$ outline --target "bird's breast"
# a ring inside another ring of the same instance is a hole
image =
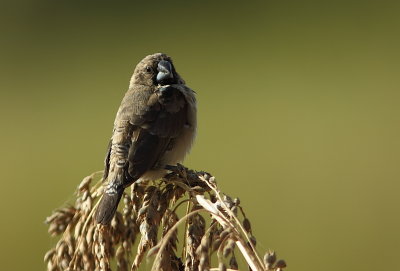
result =
[[[187,122],[184,126],[180,135],[173,140],[171,148],[164,153],[163,159],[164,165],[174,165],[179,162],[183,161],[183,160],[186,155],[190,150],[194,141],[196,135],[197,123],[197,108],[195,96],[194,92],[190,89],[186,87],[182,87],[180,90],[184,96],[187,104]]]

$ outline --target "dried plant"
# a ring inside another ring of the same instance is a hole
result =
[[[207,173],[190,170],[178,164],[167,168],[171,171],[161,181],[136,183],[132,185],[130,193],[125,192],[122,208],[118,211],[109,226],[102,226],[95,223],[93,216],[96,204],[101,196],[104,186],[101,177],[93,186],[92,184],[100,172],[95,173],[83,179],[77,190],[77,196],[74,205],[60,208],[46,219],[51,236],[61,236],[54,248],[47,252],[44,258],[49,271],[73,270],[98,271],[106,271],[114,269],[119,271],[138,270],[145,256],[153,259],[152,270],[170,271],[177,270],[193,271],[214,270],[238,270],[237,253],[241,253],[251,270],[256,271],[260,270],[279,271],[286,267],[285,261],[278,260],[274,252],[268,251],[262,259],[256,249],[256,240],[252,232],[250,220],[246,216],[238,198],[233,199],[219,191],[214,177]],[[184,237],[178,247],[178,228],[184,228]],[[186,206],[186,212],[180,218],[177,212]],[[212,262],[217,260],[216,267],[212,268]]]

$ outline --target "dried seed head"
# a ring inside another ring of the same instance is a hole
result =
[[[211,177],[210,174],[206,173],[204,173],[202,177],[207,181],[209,181],[210,177]]]
[[[234,205],[232,198],[227,195],[224,195],[223,200],[229,209],[231,209]]]
[[[229,255],[232,251],[231,247],[227,247],[229,246],[225,247],[224,246],[223,255],[224,257],[228,257]]]
[[[225,229],[225,230],[221,232],[220,236],[220,240],[221,238],[222,240],[226,238],[228,234],[232,233],[231,232],[231,230],[232,229],[229,228]]]
[[[85,177],[81,182],[78,187],[78,191],[81,192],[89,190],[89,186],[93,178],[93,175],[92,175]]]
[[[72,270],[81,271],[110,271],[110,263],[114,261],[117,271],[137,270],[140,266],[145,253],[149,251],[148,255],[156,255],[152,270],[168,271],[179,270],[210,270],[210,256],[214,253],[218,254],[219,270],[228,270],[222,256],[229,258],[229,267],[236,270],[238,266],[235,256],[235,241],[240,241],[244,244],[248,235],[251,243],[255,245],[255,239],[251,232],[251,225],[244,213],[238,198],[233,199],[219,191],[215,178],[208,173],[190,170],[181,165],[169,167],[171,172],[158,182],[136,182],[130,187],[130,192],[124,191],[122,211],[117,211],[110,225],[106,227],[98,226],[95,222],[93,216],[93,209],[104,191],[103,180],[92,186],[93,174],[85,178],[78,187],[74,206],[61,208],[56,211],[45,220],[49,227],[49,234],[62,236],[55,247],[46,253],[45,258],[48,271]],[[175,211],[180,203],[176,203],[182,196],[187,196],[193,207],[190,212],[202,209],[201,213],[194,214],[187,220],[185,242],[178,242],[176,223],[184,221],[177,216]],[[276,257],[274,253],[269,253],[264,258],[266,268],[279,271],[287,265],[283,260],[276,262]],[[239,210],[243,215],[243,228],[248,234],[239,234],[240,228],[237,224],[237,214]],[[137,235],[141,237],[138,243],[136,256],[130,268],[129,264]],[[176,256],[179,244],[186,244],[182,260]],[[212,214],[211,222],[208,226],[202,215],[204,211]],[[198,202],[198,197],[202,197],[209,209],[205,209],[193,202]],[[254,259],[258,257],[255,251],[249,249],[248,253],[254,253]],[[161,226],[161,234],[157,235]]]
[[[216,239],[213,243],[213,251],[217,251],[219,248],[222,242],[222,239]]]
[[[55,264],[54,265],[52,261],[48,261],[47,264],[47,270],[50,271],[54,271],[58,270],[57,266]]]
[[[275,252],[271,251],[273,252],[267,252],[264,256],[263,261],[264,259],[264,265],[266,266],[267,270],[271,269],[274,263],[276,262],[277,258]]]
[[[285,261],[283,260],[278,260],[276,263],[275,267],[278,268],[282,269],[286,267],[287,266]]]
[[[250,236],[249,238],[252,245],[255,247],[257,243],[256,238],[254,236]]]
[[[234,240],[230,239],[226,242],[226,244],[223,251],[223,255],[224,257],[228,257],[232,252],[234,250],[235,244]]]
[[[216,203],[217,201],[217,197],[213,194],[210,195],[210,200],[212,203]]]
[[[50,250],[46,252],[46,253],[44,257],[44,262],[46,262],[50,261],[55,253],[55,248],[54,248]]]
[[[230,268],[233,269],[237,270],[238,268],[238,264],[236,259],[234,255],[233,254],[229,262]]]
[[[55,211],[52,215],[46,218],[45,223],[50,225],[49,226],[48,232],[53,236],[62,234],[70,223],[71,223],[73,218],[77,212],[77,211],[78,210],[73,207],[67,207]]]
[[[207,236],[208,235],[204,235],[201,240],[201,246],[205,248],[208,248],[209,246],[209,240]]]
[[[243,224],[242,222],[244,228],[246,231],[246,232],[250,233],[251,231],[251,225],[249,219],[245,218],[244,217]]]
[[[210,177],[208,181],[209,181],[210,184],[215,185],[217,184],[216,179],[213,175],[212,177]]]

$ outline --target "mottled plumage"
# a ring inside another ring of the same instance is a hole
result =
[[[96,212],[96,221],[101,224],[109,224],[115,213],[124,189],[139,179],[148,179],[152,180],[162,177],[165,173],[165,166],[175,164],[183,160],[185,154],[189,151],[196,133],[196,103],[194,91],[187,87],[182,79],[176,72],[170,57],[164,54],[157,53],[146,57],[137,65],[131,79],[129,88],[122,101],[115,120],[113,132],[106,156],[104,177],[108,179],[108,183]]]

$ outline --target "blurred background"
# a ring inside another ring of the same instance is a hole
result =
[[[185,166],[214,173],[223,192],[240,198],[250,220],[261,252],[272,248],[289,263],[287,270],[400,270],[398,255],[400,251],[400,181],[400,132],[399,19],[400,5],[398,1],[348,1],[258,1],[254,2],[230,1],[167,1],[131,2],[25,1],[2,1],[0,5],[0,58],[1,184],[0,211],[2,215],[0,248],[1,270],[44,270],[43,255],[54,244],[43,222],[52,211],[69,200],[83,177],[102,168],[102,163],[116,111],[125,92],[134,67],[144,56],[156,52],[164,52],[172,56],[178,71],[197,93],[199,108],[199,131],[195,146],[185,162]]]

